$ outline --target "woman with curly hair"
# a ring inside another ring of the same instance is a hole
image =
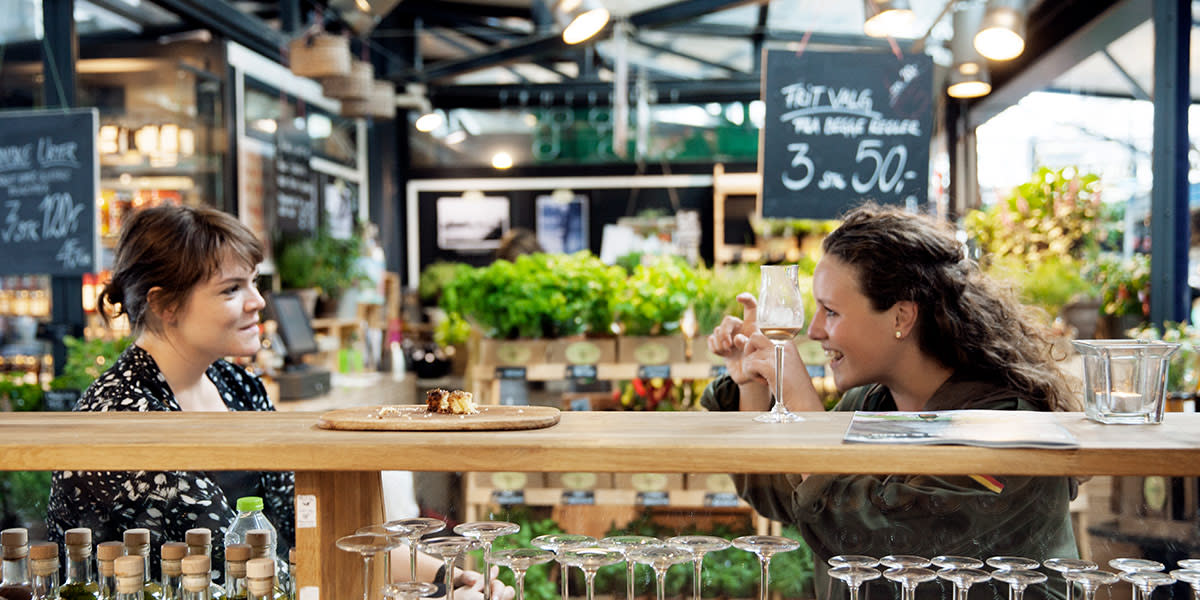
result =
[[[835,411],[903,411],[965,409],[1060,411],[1076,409],[1077,402],[1051,355],[1051,342],[1040,320],[1016,300],[1013,293],[988,279],[967,257],[952,229],[932,219],[893,208],[865,205],[848,213],[842,225],[827,237],[813,279],[813,293],[818,306],[807,335],[823,346],[835,384],[844,394]],[[837,554],[863,554],[878,557],[889,554],[960,555],[983,559],[1000,554],[1036,559],[1078,556],[1067,506],[1076,489],[1071,478],[1047,477],[888,475],[886,461],[880,460],[881,475],[736,475],[740,495],[765,516],[797,525],[818,560],[816,588],[818,599],[845,593],[845,585],[830,585],[824,561]],[[708,339],[710,349],[725,358],[729,374],[710,385],[701,401],[711,410],[769,410],[775,374],[773,345],[756,326],[756,304],[753,295],[743,293],[744,319],[727,316]],[[805,368],[798,366],[782,373],[789,410],[822,411],[822,406]],[[1027,597],[1060,597],[1066,585],[1054,577],[1046,585],[1030,587]],[[1003,589],[981,584],[972,588],[972,597],[989,597]],[[939,585],[918,586],[918,596],[940,594]],[[804,365],[793,345],[789,347],[788,365]]]

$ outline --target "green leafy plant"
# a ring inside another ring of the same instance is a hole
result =
[[[1084,262],[1068,256],[1048,256],[1039,262],[1030,264],[1014,256],[992,257],[989,272],[995,276],[1012,282],[1020,291],[1022,301],[1041,308],[1051,315],[1057,314],[1063,306],[1071,302],[1100,296],[1101,288],[1095,280],[1087,276]]]
[[[1144,322],[1149,317],[1150,271],[1150,256],[1142,254],[1136,254],[1126,259],[1115,255],[1104,253],[1099,256],[1088,271],[1087,276],[1097,282],[1101,289],[1102,309],[1103,313],[1117,317],[1128,316],[1135,317]]]
[[[55,377],[50,384],[51,389],[60,390],[77,390],[81,392],[87,389],[91,383],[113,364],[124,350],[132,343],[132,338],[126,337],[113,340],[101,339],[86,340],[65,335],[63,341],[67,351],[67,356],[61,374]]]
[[[276,245],[276,266],[282,287],[286,289],[317,288],[325,298],[339,298],[343,291],[355,285],[365,274],[358,263],[361,254],[362,238],[358,233],[346,239],[339,239],[332,236],[326,227],[321,227],[315,235],[293,236],[281,239]]]
[[[638,265],[621,290],[615,309],[615,318],[621,325],[625,334],[636,336],[669,334],[678,331],[681,317],[707,282],[698,277],[683,259],[677,257],[663,256]]]
[[[439,261],[429,265],[421,272],[418,287],[418,294],[422,302],[429,306],[438,304],[442,291],[447,284],[461,275],[464,271],[468,271],[472,268],[464,263]]]
[[[0,408],[7,407],[14,411],[34,411],[41,410],[44,392],[39,384],[25,382],[21,374],[0,375]]]
[[[506,509],[490,517],[498,520],[512,522],[521,525],[520,531],[514,534],[497,538],[492,545],[493,551],[515,548],[532,548],[531,540],[539,536],[565,532],[553,519],[536,517],[528,507],[517,507]],[[559,598],[559,587],[551,576],[555,566],[554,562],[532,566],[525,574],[525,600],[555,600]],[[510,569],[501,568],[499,577],[506,585],[515,586],[515,579]],[[473,551],[475,564],[482,564],[482,551]]]
[[[42,521],[45,517],[51,481],[51,471],[11,471],[9,472],[0,472],[0,528],[25,527]]]
[[[1200,383],[1200,329],[1184,323],[1168,322],[1162,332],[1155,326],[1150,326],[1136,329],[1131,332],[1133,338],[1149,340],[1160,340],[1179,344],[1178,350],[1172,355],[1168,371],[1166,388],[1168,392],[1187,393],[1195,393]]]

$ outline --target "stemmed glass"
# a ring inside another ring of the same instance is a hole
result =
[[[1025,589],[1030,585],[1043,583],[1049,578],[1043,573],[1031,570],[1018,568],[1016,569],[1001,569],[993,572],[991,575],[993,579],[1007,583],[1009,587],[1009,600],[1022,600]]]
[[[1194,559],[1178,560],[1178,564],[1186,568],[1173,570],[1169,573],[1176,578],[1176,580],[1189,583],[1193,591],[1194,600],[1200,600],[1200,569],[1195,568],[1200,566],[1200,560]],[[1184,563],[1194,563],[1195,567],[1190,567]]]
[[[1177,566],[1182,570],[1200,570],[1200,559],[1182,559],[1177,562]]]
[[[771,423],[794,422],[804,420],[799,415],[789,412],[784,404],[782,394],[783,355],[785,344],[802,331],[804,323],[803,301],[798,282],[798,265],[763,265],[761,269],[761,278],[757,314],[757,323],[763,334],[774,343],[776,370],[774,403],[769,413],[755,417],[755,421]]]
[[[1041,566],[1039,562],[1028,558],[1012,556],[994,556],[986,559],[986,565],[1001,571],[1010,570],[1034,570]]]
[[[445,527],[445,522],[438,519],[421,517],[415,517],[386,522],[383,526],[389,528],[406,529],[407,533],[400,534],[407,539],[410,550],[410,581],[416,581],[417,545],[421,537],[426,534],[442,531]]]
[[[1142,571],[1126,572],[1121,574],[1120,578],[1133,584],[1140,592],[1140,598],[1143,600],[1150,600],[1153,592],[1157,587],[1174,583],[1176,579],[1173,575],[1167,573],[1146,570]]]
[[[931,559],[930,563],[934,566],[940,569],[981,569],[984,565],[983,561],[970,557],[947,555],[940,555]]]
[[[550,534],[536,537],[531,540],[531,546],[556,553],[556,560],[560,566],[561,594],[562,600],[567,600],[569,596],[569,567],[563,560],[562,554],[566,550],[581,548],[592,545],[596,542],[594,537],[584,535],[568,534]]]
[[[846,566],[875,567],[881,564],[879,560],[870,556],[860,555],[835,555],[826,561],[831,567]]]
[[[1101,586],[1110,585],[1117,582],[1119,578],[1116,574],[1101,570],[1088,570],[1084,571],[1067,571],[1062,575],[1070,584],[1078,584],[1081,588],[1084,594],[1084,600],[1094,600],[1096,590]]]
[[[384,599],[395,600],[417,600],[421,598],[429,596],[435,592],[437,588],[434,584],[426,582],[407,581],[386,585],[383,592]]]
[[[858,600],[859,592],[862,584],[871,580],[878,579],[881,575],[877,569],[870,567],[846,564],[842,564],[829,569],[828,576],[844,581],[849,589],[849,600]]]
[[[408,529],[397,526],[388,527],[384,525],[373,525],[359,528],[355,533],[358,534],[372,534],[396,537],[402,540],[408,534]],[[389,584],[392,582],[391,551],[383,553],[384,584]]]
[[[691,536],[680,536],[672,537],[666,540],[668,545],[675,546],[690,552],[694,563],[693,600],[701,600],[702,564],[704,556],[709,552],[724,550],[731,545],[730,541],[716,536],[693,535]]]
[[[671,566],[688,561],[692,556],[690,552],[679,547],[664,545],[649,545],[632,548],[628,556],[637,562],[649,565],[653,568],[656,578],[656,600],[665,600],[665,573]]]
[[[900,583],[902,591],[901,600],[912,600],[915,596],[915,589],[920,583],[930,581],[937,578],[937,574],[933,571],[927,568],[921,567],[893,567],[884,572],[884,577],[890,580]]]
[[[354,534],[337,539],[336,546],[343,551],[358,552],[362,557],[364,562],[363,571],[363,600],[369,600],[369,592],[371,588],[371,576],[370,561],[371,557],[381,552],[388,552],[404,544],[398,537],[385,535],[371,534]]]
[[[554,553],[546,550],[531,548],[516,548],[492,552],[491,557],[491,562],[508,567],[514,574],[517,585],[517,594],[515,600],[524,600],[524,584],[526,571],[531,566],[548,562],[554,558]]]
[[[1044,561],[1043,566],[1047,568],[1063,574],[1064,580],[1066,572],[1079,571],[1093,570],[1097,568],[1097,564],[1091,561],[1079,559],[1061,558],[1052,558]],[[1065,600],[1073,600],[1074,590],[1074,586],[1068,581],[1066,588]]]
[[[771,558],[776,554],[796,550],[800,544],[795,540],[780,536],[754,535],[735,538],[731,543],[735,547],[756,554],[759,558],[761,563],[760,582],[760,600],[768,600],[769,576],[769,566]]]
[[[615,564],[624,560],[624,556],[619,550],[591,547],[565,550],[561,558],[566,565],[576,566],[584,572],[586,585],[586,600],[594,600],[594,579],[599,568]]]
[[[931,563],[930,559],[913,555],[888,555],[879,559],[880,564],[891,569],[902,568],[923,568],[928,567]]]
[[[1122,575],[1142,571],[1162,571],[1165,567],[1162,563],[1150,560],[1137,558],[1114,558],[1109,561],[1109,566],[1121,571]],[[1138,586],[1131,582],[1132,593],[1131,598],[1134,600],[1139,600]]]
[[[969,590],[972,585],[986,581],[991,578],[991,574],[976,567],[947,567],[937,572],[937,576],[942,579],[953,582],[955,589],[955,600],[967,600]]]
[[[490,566],[489,557],[494,540],[500,536],[514,534],[520,531],[520,525],[515,523],[500,521],[478,521],[458,524],[452,530],[459,535],[478,540],[484,552],[484,600],[490,599]]]
[[[436,538],[420,542],[418,548],[427,554],[440,557],[444,560],[446,593],[447,600],[453,600],[454,594],[453,582],[454,578],[453,574],[454,564],[463,553],[474,548],[478,544],[477,540],[470,538],[453,536]]]
[[[599,541],[601,545],[615,549],[622,553],[627,564],[627,600],[633,600],[635,591],[634,581],[635,577],[635,561],[630,559],[630,551],[634,548],[641,546],[656,545],[662,543],[657,538],[646,536],[625,535],[606,537]]]

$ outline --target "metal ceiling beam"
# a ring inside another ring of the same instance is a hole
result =
[[[651,28],[668,26],[672,24],[691,20],[709,14],[748,4],[761,3],[765,0],[683,0],[633,14],[627,18],[629,23],[636,28]]]
[[[835,34],[826,33],[768,29],[761,27],[752,27],[714,23],[692,23],[684,25],[674,25],[660,30],[674,34],[707,37],[720,37],[750,40],[756,36],[761,37],[764,42],[802,42],[807,34],[809,46],[840,46],[876,50],[886,50],[890,52],[890,45],[886,39],[876,38],[863,35]],[[902,51],[911,52],[912,41],[896,40]]]
[[[459,85],[431,86],[428,92],[434,106],[445,109],[462,108],[490,109],[525,106],[567,106],[581,108],[611,105],[614,91],[611,82],[576,82],[566,84],[478,85]],[[751,101],[759,98],[761,82],[758,77],[742,77],[737,79],[677,81],[650,81],[651,94],[660,104]]]
[[[207,27],[233,41],[270,58],[279,58],[282,49],[289,40],[288,36],[270,27],[262,20],[238,10],[226,0],[155,0],[156,4],[202,26]]]
[[[1117,60],[1109,51],[1106,47],[1101,52],[1103,56],[1118,73],[1126,83],[1130,89],[1132,96],[1139,100],[1149,101],[1152,100],[1151,96],[1142,86]]]
[[[730,74],[737,75],[745,75],[749,73],[722,63],[705,59],[695,55],[680,51],[668,46],[651,42],[638,38],[634,38],[633,42],[661,53],[682,57],[700,64],[720,69]]]

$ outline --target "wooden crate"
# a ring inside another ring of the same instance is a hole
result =
[[[487,338],[480,340],[479,349],[479,364],[487,366],[523,366],[544,363],[546,359],[547,340],[496,340]]]
[[[641,365],[663,365],[683,362],[686,360],[685,341],[682,336],[621,336],[617,342],[617,352],[620,362]]]
[[[616,361],[617,351],[615,338],[587,338],[577,337],[551,340],[548,344],[546,354],[546,362],[580,365],[594,365],[600,363],[611,363]]]

